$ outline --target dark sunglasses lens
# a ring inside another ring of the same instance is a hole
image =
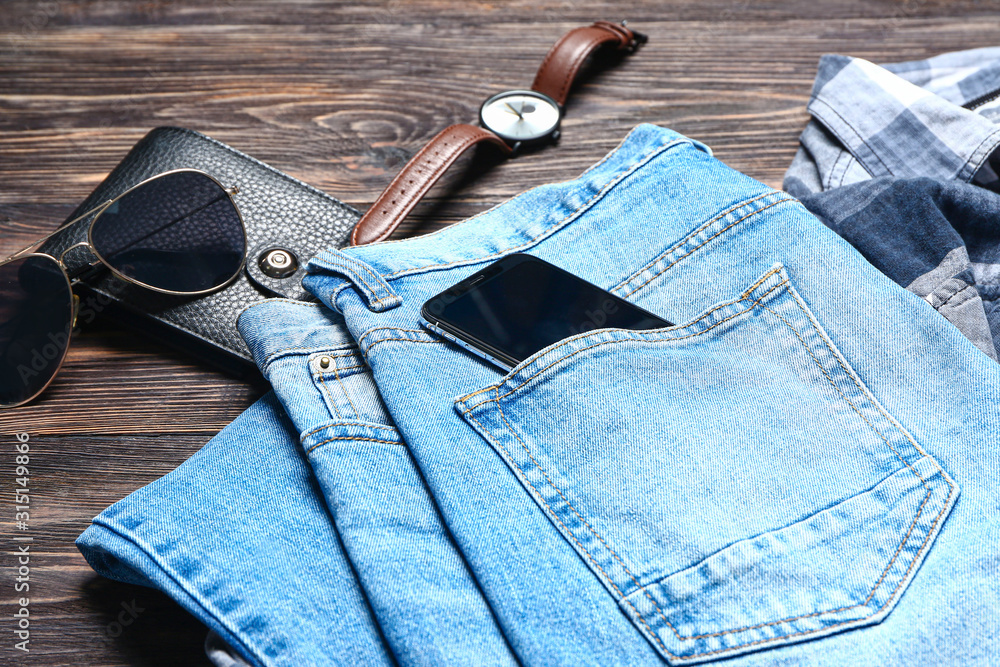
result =
[[[68,345],[73,318],[73,297],[67,278],[55,259],[43,256],[31,256],[0,265],[0,407],[8,407],[26,401],[42,391],[60,367]]]
[[[182,171],[160,176],[131,191],[113,203],[98,216],[91,231],[93,249],[112,267],[126,277],[155,289],[184,293],[196,293],[220,287],[232,279],[241,268],[245,252],[245,236],[238,212],[226,191],[212,179],[198,172]]]

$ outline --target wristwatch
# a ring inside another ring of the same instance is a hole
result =
[[[524,145],[533,145],[558,139],[562,110],[561,105],[547,95],[533,90],[513,90],[500,93],[491,97],[484,102],[480,110],[480,125],[505,140],[516,151]]]
[[[515,152],[520,148],[558,140],[564,104],[576,75],[595,51],[605,46],[614,47],[616,52],[632,53],[647,40],[646,36],[628,29],[625,22],[618,24],[599,20],[590,26],[574,29],[565,35],[553,46],[540,67],[530,90],[512,90],[499,93],[486,100],[480,108],[480,124],[507,142]]]
[[[360,220],[351,234],[351,245],[360,245],[385,240],[450,166],[470,147],[483,143],[493,144],[506,156],[525,148],[538,146],[558,140],[564,104],[576,76],[588,59],[601,47],[613,47],[616,53],[631,54],[647,40],[645,36],[626,27],[626,21],[619,24],[599,20],[592,25],[571,30],[552,47],[539,68],[530,90],[512,90],[493,95],[480,108],[480,127],[464,124],[452,125],[440,132],[409,161]]]

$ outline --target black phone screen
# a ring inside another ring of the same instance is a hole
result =
[[[671,326],[669,322],[549,263],[529,255],[515,254],[502,259],[425,303],[423,313],[425,319],[473,346],[513,366],[539,350],[562,339],[594,329],[613,328],[640,330]]]

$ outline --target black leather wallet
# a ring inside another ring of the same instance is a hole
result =
[[[225,186],[239,188],[233,198],[242,215],[247,235],[247,265],[235,281],[220,291],[198,297],[180,297],[156,293],[115,278],[108,270],[77,285],[84,304],[166,343],[240,376],[253,375],[256,370],[249,352],[235,325],[238,316],[248,305],[273,296],[302,300],[311,300],[300,284],[306,263],[323,249],[345,246],[361,212],[331,196],[203,134],[182,128],[162,127],[149,132],[67,220],[74,219],[154,175],[180,168],[196,168],[213,176]],[[43,245],[41,251],[56,256],[72,246],[85,240],[92,216],[87,216]],[[275,258],[274,250],[283,250],[297,270],[283,278],[265,258]],[[65,261],[71,271],[77,249],[68,251]],[[84,251],[79,263],[93,258]]]

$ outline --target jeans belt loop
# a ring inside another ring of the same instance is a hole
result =
[[[366,263],[337,250],[328,250],[321,253],[310,261],[308,268],[309,273],[325,272],[340,275],[347,279],[362,296],[371,312],[381,312],[400,306],[403,300],[390,286],[380,273]]]

